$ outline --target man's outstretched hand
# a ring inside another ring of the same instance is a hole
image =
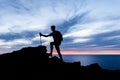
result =
[[[42,36],[42,34],[43,33],[39,32],[39,35]]]

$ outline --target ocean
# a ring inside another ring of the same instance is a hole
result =
[[[80,61],[82,66],[86,66],[91,64],[98,63],[100,67],[104,68],[102,69],[115,70],[120,70],[120,55],[63,55],[63,58],[65,62],[75,62]]]

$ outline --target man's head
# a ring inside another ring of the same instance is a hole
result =
[[[52,31],[55,31],[55,25],[52,25],[51,28]]]

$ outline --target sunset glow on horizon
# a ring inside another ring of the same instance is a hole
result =
[[[120,55],[120,51],[61,51],[61,54],[64,55]],[[57,55],[59,54],[55,51],[54,50],[53,54]],[[48,53],[49,53],[49,52],[48,51]]]

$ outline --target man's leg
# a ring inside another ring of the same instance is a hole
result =
[[[51,42],[50,45],[50,56],[52,56],[53,48],[54,42]]]
[[[59,56],[62,61],[63,61],[63,60],[60,50],[59,45],[55,45],[55,47]]]

